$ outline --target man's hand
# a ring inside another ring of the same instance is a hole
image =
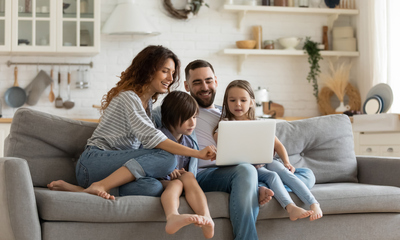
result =
[[[266,164],[254,164],[253,166],[257,169],[258,169],[264,166]]]
[[[199,155],[198,158],[206,160],[212,160],[212,161],[216,159],[216,153],[217,151],[215,146],[214,145],[210,145],[199,151]]]

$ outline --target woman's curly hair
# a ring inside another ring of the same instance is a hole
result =
[[[168,92],[170,91],[170,87],[176,83],[178,83],[180,78],[180,61],[176,55],[169,49],[161,46],[150,45],[137,54],[135,58],[133,59],[131,64],[125,71],[121,73],[120,80],[108,93],[103,96],[101,107],[101,112],[103,112],[108,106],[113,98],[123,91],[131,90],[140,96],[140,95],[144,93],[149,86],[156,72],[162,68],[167,59],[172,59],[175,64],[175,71],[173,74],[173,80],[168,88]],[[159,92],[152,96],[153,101],[156,102],[159,94]]]

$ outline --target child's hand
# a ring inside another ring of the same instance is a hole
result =
[[[293,167],[290,163],[286,163],[283,165],[293,173],[295,172],[295,167]]]
[[[264,166],[266,164],[254,164],[253,166],[257,169],[258,169]]]
[[[211,145],[210,145],[199,151],[199,155],[198,158],[206,160],[215,160],[216,158],[216,151],[217,151],[215,146]]]
[[[169,175],[172,181],[173,180],[179,178],[182,174],[186,172],[186,169],[185,171],[183,167],[182,169],[176,169]]]

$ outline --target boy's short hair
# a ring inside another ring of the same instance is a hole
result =
[[[183,124],[187,120],[193,116],[198,113],[199,108],[197,103],[195,99],[187,93],[182,91],[172,91],[164,98],[161,107],[161,117],[162,125],[170,131],[174,128]]]

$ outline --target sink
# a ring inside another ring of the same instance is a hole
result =
[[[398,114],[388,114],[383,114],[360,115],[354,115],[353,118],[353,131],[358,132],[379,132],[396,131],[400,131],[400,115]]]

